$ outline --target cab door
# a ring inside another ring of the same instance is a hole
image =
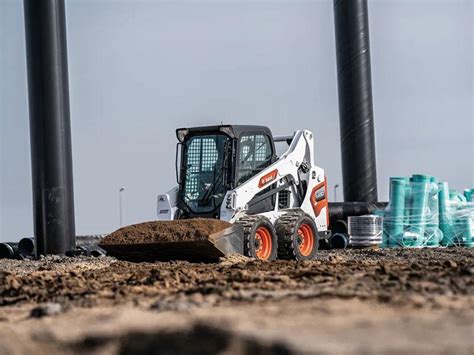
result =
[[[245,132],[240,137],[238,141],[237,167],[236,170],[236,186],[240,185],[267,167],[272,164],[274,156],[274,148],[271,137],[266,134],[261,132]]]
[[[271,138],[268,134],[261,132],[245,132],[240,137],[238,141],[238,151],[236,163],[236,186],[240,185],[266,168],[274,162],[275,155],[273,142]],[[248,204],[249,208],[247,214],[256,214],[274,210],[275,206],[276,196],[273,195],[255,203],[251,199]],[[273,184],[255,196],[254,199],[265,193],[276,186]]]

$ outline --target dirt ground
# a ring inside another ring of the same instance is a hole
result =
[[[50,257],[37,261],[0,260],[0,354],[19,353],[85,353],[92,354],[159,353],[206,354],[213,353],[236,354],[368,353],[474,353],[474,249],[454,248],[453,249],[321,251],[316,260],[309,262],[262,262],[234,255],[212,264],[180,262],[130,263],[108,257],[94,258],[70,258]]]

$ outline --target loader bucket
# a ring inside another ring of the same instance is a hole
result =
[[[159,235],[154,236],[153,241],[147,242],[136,242],[131,238],[130,242],[113,243],[113,240],[105,240],[99,245],[107,251],[107,255],[113,256],[119,259],[135,262],[146,262],[161,261],[184,260],[194,262],[212,262],[223,256],[234,253],[243,254],[243,228],[239,225],[231,225],[231,226],[217,232],[212,233],[205,237],[200,236],[193,241],[191,233],[186,233],[186,238],[176,238],[176,240],[161,240]],[[154,222],[157,223],[169,223],[167,222]],[[188,228],[192,229],[192,225]]]

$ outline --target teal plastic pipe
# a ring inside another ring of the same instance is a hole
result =
[[[412,205],[412,200],[413,196],[412,191],[412,178],[404,178],[406,182],[405,195],[405,200],[404,221],[404,229],[406,229],[406,227],[410,225],[410,212]]]
[[[465,194],[463,194],[456,190],[450,190],[449,194],[450,198],[451,201],[456,202],[467,202],[467,198],[466,198]]]
[[[401,177],[392,177],[390,180],[390,210],[386,225],[386,236],[387,240],[385,244],[388,246],[394,246],[401,245],[401,242],[404,229],[405,207],[405,195],[408,179]]]
[[[434,247],[439,246],[441,232],[439,229],[439,204],[438,193],[439,189],[436,177],[431,177],[429,190],[428,201],[429,214],[427,217],[427,225],[425,233],[426,240],[424,242],[425,246]]]
[[[466,198],[467,202],[474,202],[474,189],[465,189],[464,191],[464,195]]]
[[[428,199],[428,195],[430,188],[431,177],[426,175],[417,174],[413,175],[412,196],[413,201],[410,216],[410,221],[411,225],[410,230],[418,236],[412,240],[412,246],[421,246],[425,240],[424,236],[426,224],[426,211]]]
[[[473,241],[474,233],[474,222],[473,217],[467,216],[463,218],[462,218],[460,222],[461,224],[460,229],[462,241],[462,244],[467,247],[472,247],[474,244],[474,239]]]
[[[450,201],[449,186],[447,182],[439,183],[439,191],[438,195],[439,201],[439,224],[440,228],[443,233],[443,237],[440,244],[444,246],[450,246],[454,244],[454,240],[453,220],[451,212]]]

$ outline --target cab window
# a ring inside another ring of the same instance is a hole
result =
[[[267,135],[259,134],[246,134],[241,136],[240,140],[239,151],[237,181],[238,186],[271,164],[273,152],[270,139]]]

